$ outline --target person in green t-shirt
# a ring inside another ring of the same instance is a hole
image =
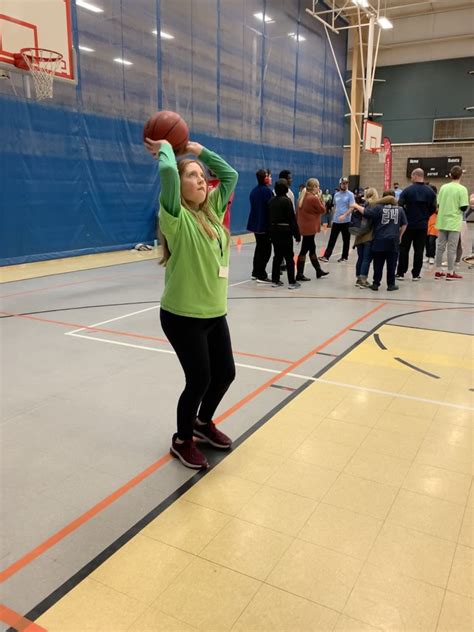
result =
[[[460,180],[462,176],[462,169],[458,166],[453,166],[450,172],[451,182],[442,186],[439,192],[437,201],[438,209],[438,215],[436,223],[436,227],[439,231],[436,254],[436,262],[437,270],[434,278],[439,279],[446,276],[447,280],[461,279],[463,277],[455,272],[455,266],[456,254],[459,241],[464,211],[468,208],[469,203],[468,192],[466,187],[460,184]],[[442,270],[442,260],[447,245],[448,271],[446,275]]]
[[[212,419],[219,404],[235,377],[235,368],[229,331],[226,319],[230,236],[223,224],[226,208],[238,178],[238,173],[216,154],[195,142],[188,142],[184,153],[193,155],[193,159],[184,159],[177,162],[171,146],[165,139],[156,141],[146,138],[145,147],[158,159],[161,186],[160,199],[159,226],[162,237],[163,257],[162,262],[166,265],[165,286],[161,301],[160,319],[163,330],[175,351],[185,374],[185,387],[179,399],[177,409],[177,432],[173,435],[170,453],[186,466],[195,469],[205,469],[209,466],[206,457],[195,445],[193,437],[216,448],[229,450],[232,440],[214,426]],[[220,182],[219,186],[209,193],[205,171],[200,161],[215,173]]]

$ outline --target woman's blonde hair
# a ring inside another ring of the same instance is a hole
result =
[[[203,233],[207,235],[210,239],[217,239],[216,229],[211,225],[220,222],[209,207],[208,200],[208,179],[205,171],[202,165],[199,161],[191,159],[184,159],[177,162],[179,178],[182,177],[188,165],[195,163],[201,168],[206,182],[206,195],[205,199],[199,206],[198,210],[193,209],[183,197],[181,193],[181,205],[188,210],[195,219]],[[158,223],[158,235],[160,244],[162,247],[162,257],[159,263],[165,266],[171,255],[167,241]],[[224,230],[228,231],[224,226]]]
[[[379,199],[380,197],[378,192],[375,188],[371,187],[369,187],[368,189],[367,187],[365,194],[365,198],[366,202],[370,205],[375,205]]]
[[[302,206],[307,192],[313,192],[317,187],[318,189],[320,185],[319,182],[316,178],[309,178],[306,183],[299,196],[298,201],[298,207],[301,208]]]

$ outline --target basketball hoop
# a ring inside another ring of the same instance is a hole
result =
[[[31,72],[35,85],[36,99],[41,100],[53,97],[53,84],[55,75],[63,58],[61,53],[47,49],[35,48],[22,48],[19,54],[15,54],[15,65],[20,68],[27,69]]]

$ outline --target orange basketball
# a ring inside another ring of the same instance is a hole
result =
[[[152,115],[145,124],[143,134],[143,139],[149,138],[153,140],[167,140],[172,146],[174,151],[178,153],[184,149],[189,139],[189,130],[187,124],[178,113],[171,111],[160,111]]]

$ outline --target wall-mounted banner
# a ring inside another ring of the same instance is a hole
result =
[[[391,188],[392,176],[392,145],[390,139],[387,137],[383,137],[383,146],[385,155],[384,170],[384,190],[386,191]]]

